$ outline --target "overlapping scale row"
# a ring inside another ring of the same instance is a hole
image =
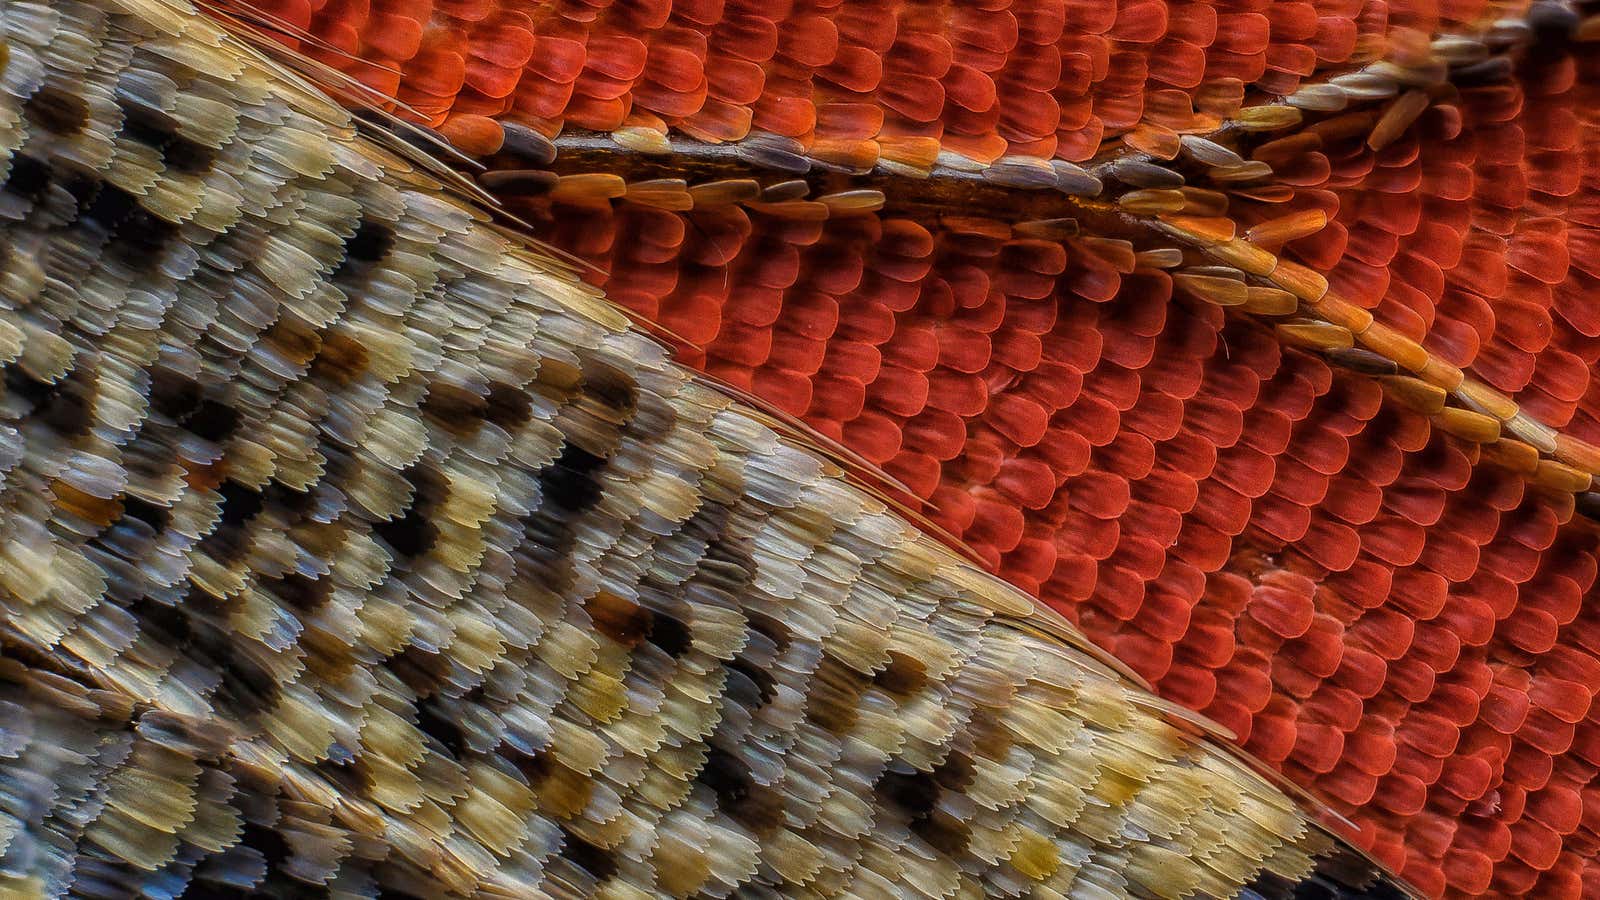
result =
[[[1288,93],[1316,67],[1388,56],[1405,64],[1311,86],[1296,102],[1308,126],[1243,145],[1271,177],[1226,193],[1227,231],[1325,274],[1335,295],[1394,329],[1323,357],[1283,348],[1300,321],[1273,332],[1198,303],[1165,272],[1133,266],[1137,248],[1089,235],[1065,240],[958,208],[939,216],[646,201],[619,178],[602,191],[561,191],[544,234],[602,266],[611,296],[687,339],[687,359],[797,415],[878,465],[929,502],[930,515],[1015,582],[1047,598],[1173,697],[1236,728],[1254,751],[1362,822],[1371,849],[1431,893],[1569,895],[1598,890],[1594,774],[1600,755],[1589,710],[1599,645],[1581,611],[1595,581],[1595,531],[1574,513],[1573,495],[1535,486],[1529,456],[1446,436],[1483,427],[1441,420],[1431,388],[1403,375],[1422,348],[1507,395],[1491,412],[1524,449],[1557,439],[1552,427],[1600,443],[1588,375],[1594,359],[1587,132],[1595,62],[1564,51],[1487,60],[1472,39],[1424,51],[1413,35],[1521,13],[1520,4],[1317,5],[1314,29],[1300,3],[1260,7],[1095,3],[1073,7],[1065,22],[1102,38],[1057,43],[1063,75],[1050,94],[1060,117],[1055,141],[1006,130],[1028,98],[995,79],[992,132],[962,92],[982,83],[952,61],[940,114],[907,132],[901,93],[931,86],[884,58],[882,87],[840,98],[830,74],[801,106],[784,78],[764,78],[748,128],[797,138],[814,157],[855,170],[885,160],[924,169],[939,148],[985,163],[1007,154],[1085,159],[1113,135],[1158,163],[1178,157],[1178,131],[1236,111],[1246,83],[1259,94]],[[481,114],[555,127],[673,129],[700,140],[729,140],[691,113],[677,120],[616,83],[606,119],[575,89],[558,115],[476,107],[444,127],[469,147]],[[1171,37],[1214,20],[1197,82],[1182,88],[1168,78],[1192,53]],[[1074,54],[1105,38],[1110,66],[1064,92]],[[1510,32],[1568,29],[1564,4],[1541,4]],[[951,18],[915,19],[909,6],[881,19],[941,39]],[[804,42],[823,13],[810,8],[782,21]],[[1258,56],[1241,51],[1256,13],[1271,26]],[[1169,200],[1157,190],[1123,208],[1160,214]],[[771,126],[796,109],[815,120],[804,133]],[[1297,110],[1256,107],[1260,121],[1297,122]],[[580,15],[603,25],[616,11],[589,8]]]
[[[942,547],[754,409],[687,369],[569,272],[353,126],[344,112],[184,6],[163,0],[0,0],[0,575],[0,893],[8,897],[580,897],[1321,896],[1391,900],[1399,887],[1175,706],[1134,685],[1071,625]]]
[[[755,203],[678,212],[625,199],[608,203],[519,203],[546,238],[596,264],[609,295],[686,340],[682,356],[845,443],[929,502],[929,516],[1016,582],[1047,599],[1170,696],[1233,727],[1250,749],[1361,822],[1372,851],[1431,892],[1569,888],[1590,875],[1581,860],[1594,834],[1578,820],[1561,819],[1554,858],[1530,850],[1550,826],[1509,799],[1533,791],[1600,799],[1583,756],[1568,753],[1554,712],[1508,719],[1549,665],[1575,679],[1595,663],[1572,624],[1594,578],[1595,530],[1573,517],[1573,497],[1541,490],[1384,396],[1384,382],[1283,345],[1270,328],[1175,292],[1168,272],[1138,266],[1129,248],[1090,237],[1048,241],[996,220],[953,216],[927,223],[887,212],[800,218]],[[1481,838],[1518,833],[1520,853]],[[1559,714],[1584,719],[1589,703],[1573,699]],[[1540,752],[1552,771],[1523,784]]]
[[[606,132],[626,127],[680,132],[707,141],[737,141],[757,133],[797,139],[817,158],[857,168],[881,159],[926,169],[942,149],[985,165],[1007,155],[1086,160],[1108,139],[1126,135],[1136,147],[1172,140],[1175,132],[1214,124],[1237,110],[1246,93],[1286,94],[1318,70],[1374,59],[1393,41],[1474,25],[1492,6],[1484,0],[1377,2],[1373,0],[1237,0],[1171,3],[1154,0],[1009,0],[954,6],[908,0],[840,3],[835,0],[645,0],[623,3],[580,0],[258,0],[251,4],[316,37],[302,45],[308,53],[409,104],[472,149],[491,148],[500,138],[491,120],[502,115],[552,134],[567,126]]]
[[[1272,664],[1276,682],[1289,696],[1272,698],[1253,726],[1251,745],[1298,780],[1398,824],[1380,831],[1374,851],[1398,861],[1400,843],[1431,862],[1406,868],[1418,884],[1470,893],[1571,897],[1600,888],[1591,863],[1597,836],[1582,811],[1600,807],[1592,733],[1596,634],[1587,614],[1595,576],[1595,534],[1566,497],[1532,490],[1522,477],[1471,462],[1415,424],[1382,447],[1348,432],[1327,471],[1301,471],[1292,489],[1315,494],[1335,468],[1375,482],[1336,531],[1304,530],[1322,547],[1296,575],[1292,591],[1276,584],[1266,608],[1276,617],[1303,610],[1313,639],[1324,612],[1332,615],[1323,641],[1343,634],[1346,662],[1315,679],[1279,655]],[[1591,122],[1600,72],[1592,53],[1545,52],[1470,73],[1436,104],[1408,112],[1417,127],[1387,133],[1381,126],[1408,102],[1400,90],[1376,108],[1340,115],[1256,151],[1296,193],[1280,205],[1235,205],[1242,226],[1263,237],[1292,230],[1296,217],[1326,214],[1329,226],[1287,242],[1285,253],[1325,273],[1332,292],[1515,401],[1507,410],[1529,418],[1518,435],[1535,443],[1598,438],[1593,364],[1600,358],[1592,268],[1595,129]],[[1283,538],[1290,517],[1276,504],[1257,505],[1252,524]],[[1361,686],[1376,687],[1386,671],[1389,685],[1363,703]],[[1319,658],[1315,646],[1301,643],[1288,658]],[[1272,657],[1271,628],[1252,642]],[[1378,730],[1367,733],[1375,705],[1383,712]],[[1323,505],[1337,500],[1331,483]]]

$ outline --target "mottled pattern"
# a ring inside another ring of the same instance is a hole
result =
[[[477,179],[547,240],[595,265],[581,274],[619,303],[682,337],[680,358],[796,416],[900,481],[931,520],[1155,684],[1156,691],[1230,726],[1252,752],[1359,824],[1358,843],[1430,895],[1600,897],[1600,527],[1600,315],[1600,179],[1600,5],[1590,2],[995,0],[974,8],[939,2],[700,0],[220,0],[308,54],[405,101],[488,168]],[[862,36],[929,52],[885,54],[881,77],[847,92],[829,77],[859,59]],[[908,130],[900,111],[928,99],[924,125]],[[773,52],[728,34],[784,36]],[[751,127],[718,132],[734,111]]]
[[[1396,890],[1225,749],[1177,723],[1161,703],[1104,667],[1065,623],[1035,617],[1027,597],[956,559],[730,398],[700,382],[596,297],[354,131],[333,105],[288,83],[187,8],[152,0],[6,2],[0,5],[4,68],[0,88],[0,358],[5,359],[0,459],[0,892],[22,896],[302,895],[320,884],[342,896],[612,896],[1258,896],[1306,891],[1393,896]]]

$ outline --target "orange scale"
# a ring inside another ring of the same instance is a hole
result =
[[[1424,895],[1436,897],[1444,894],[1448,886],[1445,874],[1436,862],[1409,856],[1401,872],[1402,876]]]
[[[1328,273],[1328,280],[1331,288],[1344,299],[1363,307],[1370,308],[1376,306],[1388,290],[1391,274],[1388,268],[1363,264],[1352,259],[1345,259],[1332,271]]]
[[[1007,59],[1005,66],[997,80],[1001,93],[1009,98],[1014,93],[1049,93],[1061,84],[1061,54],[1044,51],[1045,46],[1053,45],[1054,39],[1049,42],[1037,42]]]
[[[1516,647],[1530,653],[1542,654],[1554,646],[1559,635],[1559,623],[1548,613],[1523,605],[1497,627],[1497,637],[1503,638]]]
[[[951,41],[960,49],[964,49],[998,57],[1002,59],[1016,47],[1020,36],[1020,28],[1017,18],[1008,10],[983,11],[969,6],[959,6],[953,12],[950,31]],[[892,34],[894,25],[890,22],[881,24],[882,28]]]
[[[1470,595],[1456,595],[1451,597],[1439,620],[1458,635],[1464,645],[1471,647],[1485,646],[1494,635],[1496,619],[1495,609],[1487,603]]]
[[[1387,679],[1387,664],[1382,656],[1347,641],[1341,659],[1340,668],[1330,677],[1332,681],[1344,687],[1362,699],[1372,698],[1382,689]]]
[[[761,97],[765,84],[765,73],[759,64],[726,56],[716,56],[707,60],[705,67],[708,97],[732,106],[746,106],[754,103]]]
[[[1391,724],[1368,717],[1363,720],[1360,727],[1347,735],[1346,742],[1348,751],[1343,762],[1355,772],[1374,778],[1384,775],[1392,769],[1398,754],[1394,728]],[[1381,667],[1381,660],[1366,651],[1347,649],[1346,656],[1354,652],[1372,660]],[[1360,697],[1362,692],[1352,691],[1353,696]]]
[[[1058,546],[1068,548],[1074,552],[1082,552],[1100,561],[1109,558],[1114,551],[1120,536],[1120,524],[1114,519],[1098,518],[1071,507],[1069,497],[1058,497],[1056,503],[1066,509],[1057,538]]]
[[[1506,762],[1506,778],[1531,791],[1538,790],[1550,779],[1551,756],[1559,756],[1571,748],[1576,730],[1570,722],[1564,722],[1541,709],[1530,709],[1527,720],[1517,732],[1517,740],[1521,742]]]
[[[550,34],[535,34],[533,42],[533,51],[525,67],[531,75],[536,75],[559,85],[572,82],[582,73],[587,56],[587,49],[582,40]]]
[[[1590,654],[1567,643],[1563,643],[1552,649],[1550,653],[1539,660],[1541,676],[1547,676],[1581,685],[1591,686],[1600,685],[1600,661]],[[1584,691],[1591,694],[1596,688],[1587,686]]]
[[[1380,516],[1363,526],[1363,548],[1377,558],[1392,565],[1403,567],[1413,565],[1420,556],[1426,540],[1426,531],[1420,526],[1397,516]]]
[[[788,96],[783,89],[774,85],[769,73],[768,89],[754,105],[752,123],[755,128],[788,137],[798,137],[810,134],[815,129],[815,110],[809,97]]]
[[[1288,244],[1306,264],[1323,271],[1333,269],[1341,259],[1347,256],[1356,261],[1371,266],[1389,265],[1399,250],[1399,236],[1381,228],[1359,228],[1352,234],[1342,222],[1332,221],[1316,234],[1292,242]]]
[[[1288,449],[1287,456],[1301,463],[1314,472],[1326,476],[1336,475],[1343,471],[1350,457],[1350,444],[1344,437],[1325,428],[1313,426],[1297,428],[1297,442]]]
[[[878,376],[867,388],[867,400],[869,405],[898,416],[909,417],[917,415],[929,404],[930,385],[928,376],[921,370],[901,367],[886,357]]]
[[[1554,900],[1578,900],[1586,896],[1592,896],[1591,889],[1586,883],[1586,877],[1593,878],[1594,874],[1585,856],[1566,852],[1554,867],[1541,875],[1534,890],[1536,895]]]
[[[572,98],[574,89],[574,83],[558,83],[536,79],[524,79],[515,94],[513,109],[523,117],[535,120],[561,121]]]
[[[809,408],[805,413],[808,419],[823,419],[837,421],[847,421],[861,414],[866,400],[866,384],[862,378],[853,376],[824,374],[814,379],[814,388]],[[921,445],[914,441],[908,427],[907,439],[909,443]]]
[[[1124,526],[1132,533],[1141,535],[1163,544],[1169,544],[1176,538],[1182,527],[1182,517],[1179,511],[1141,499],[1133,499],[1124,515]],[[1139,498],[1148,491],[1142,487],[1146,483],[1141,481],[1133,484],[1133,497]]]
[[[1098,577],[1098,564],[1093,558],[1075,551],[1063,551],[1058,543],[1058,555],[1056,565],[1049,578],[1042,587],[1040,596],[1049,605],[1075,619],[1077,614],[1078,605],[1087,600],[1093,595]]]
[[[1215,480],[1207,480],[1201,486],[1201,498],[1190,514],[1192,518],[1230,537],[1240,535],[1250,523],[1251,505],[1250,499],[1236,492]]]
[[[1043,438],[1050,423],[1050,413],[1038,404],[1024,397],[1004,392],[993,397],[989,405],[987,421],[991,426],[1019,446],[1030,447],[1039,443]]]
[[[1434,486],[1423,484],[1410,478],[1384,487],[1383,508],[1407,520],[1423,526],[1431,526],[1437,523],[1443,514],[1447,497],[1443,491]]]
[[[846,45],[839,47],[832,62],[817,72],[817,79],[858,94],[868,94],[878,87],[883,80],[883,61],[881,56],[863,47]]]
[[[1520,585],[1531,579],[1537,571],[1543,555],[1516,542],[1496,541],[1485,546],[1483,550],[1486,565],[1492,566]]]
[[[1264,50],[1248,53],[1234,52],[1224,46],[1228,39],[1226,22],[1219,21],[1219,32],[1218,39],[1210,50],[1206,78],[1210,80],[1222,78],[1233,79],[1248,83],[1258,82],[1266,73],[1266,55]]]
[[[1214,671],[1226,665],[1235,652],[1235,640],[1233,620],[1208,609],[1203,602],[1193,610],[1191,624],[1184,637],[1178,655],[1198,668]]]
[[[1567,229],[1560,219],[1524,219],[1509,244],[1506,261],[1509,266],[1527,274],[1546,284],[1556,284],[1565,279],[1570,259],[1567,247]]]
[[[1529,504],[1517,513],[1502,518],[1498,537],[1508,538],[1533,551],[1542,551],[1554,543],[1560,523],[1551,509],[1542,505]],[[1497,546],[1505,547],[1503,542]]]
[[[586,79],[581,79],[574,87],[574,94],[564,110],[568,124],[596,131],[612,131],[621,127],[626,120],[630,106],[628,101],[620,96],[603,100],[584,93]]]
[[[1318,62],[1317,50],[1312,46],[1301,42],[1314,37],[1315,17],[1310,15],[1299,27],[1291,27],[1288,34],[1279,33],[1276,22],[1274,26],[1273,44],[1266,49],[1266,62],[1268,69],[1280,74],[1276,77],[1270,75],[1259,87],[1271,94],[1280,96],[1291,92],[1299,83],[1301,78],[1310,76],[1315,72]],[[1291,16],[1296,15],[1295,8],[1304,9],[1307,5],[1279,3],[1268,9],[1268,14],[1275,17],[1286,9]]]
[[[667,89],[652,81],[646,80],[634,86],[632,94],[632,104],[639,110],[654,113],[670,120],[682,120],[701,113],[707,98],[707,88],[703,78],[696,88],[683,92]],[[711,126],[705,137],[718,137],[725,134],[728,140],[738,140],[748,132],[750,120],[746,118],[746,111],[735,108],[727,110],[732,116],[726,120],[719,120],[713,117],[707,124]]]
[[[441,104],[448,109],[448,101],[456,95],[465,83],[466,73],[466,60],[458,53],[440,46],[450,39],[430,32],[426,45],[403,69],[404,87],[407,95],[435,99],[435,105]]]
[[[1312,514],[1310,509],[1270,493],[1256,502],[1251,521],[1252,526],[1285,543],[1292,543],[1303,539],[1310,527]]]
[[[928,372],[934,369],[939,358],[940,350],[934,325],[906,322],[896,332],[894,337],[880,346],[880,353],[883,362],[919,372]]]
[[[1249,55],[1262,53],[1271,43],[1271,21],[1265,16],[1251,12],[1247,13],[1226,13],[1219,15],[1216,38],[1211,46],[1232,54]]]
[[[510,97],[517,88],[522,75],[522,68],[500,66],[484,60],[474,54],[467,59],[464,83],[467,88],[477,92],[485,97],[497,100]],[[495,114],[506,111],[502,105],[496,104]],[[471,149],[462,147],[467,153],[475,153]]]
[[[1117,137],[1141,124],[1144,113],[1142,92],[1134,91],[1125,92],[1108,85],[1106,91],[1096,95],[1094,110],[1107,134],[1107,139]],[[1124,58],[1127,54],[1119,54],[1116,65],[1130,64]],[[1141,59],[1137,64],[1142,76],[1145,66]],[[1145,80],[1141,77],[1140,84]]]
[[[827,342],[781,329],[770,331],[770,336],[767,340],[770,345],[772,361],[774,365],[804,374],[813,375],[820,371],[827,351]]]
[[[927,404],[932,408],[963,417],[977,416],[983,412],[989,400],[989,392],[981,377],[966,375],[943,369],[934,369],[927,374],[928,388]]]
[[[1510,836],[1509,830],[1499,821],[1485,820],[1480,822],[1464,823],[1458,834],[1456,845],[1445,857],[1444,866],[1453,883],[1468,891],[1478,894],[1488,890],[1492,882],[1497,863],[1504,857],[1504,852],[1494,853],[1481,842],[1472,839],[1477,836],[1460,834],[1471,829],[1481,832],[1504,833],[1503,840],[1509,848]]]
[[[954,57],[953,48],[945,35],[932,31],[923,32],[903,31],[897,36],[896,42],[886,59],[887,85],[903,77],[921,76],[937,79],[942,78],[953,64]]]
[[[777,29],[777,42],[775,55],[805,69],[819,69],[832,63],[837,56],[840,48],[838,26],[825,16],[810,14],[787,19]],[[761,60],[750,56],[755,61]]]
[[[1021,457],[1017,457],[1004,462],[993,481],[997,489],[1026,509],[1034,510],[1043,509],[1054,497],[1057,486],[1056,473],[1043,460]]]
[[[1323,724],[1301,721],[1296,725],[1294,743],[1288,758],[1302,765],[1311,773],[1326,774],[1335,768],[1344,750],[1344,734],[1339,729]]]
[[[973,112],[987,111],[994,108],[998,99],[997,88],[989,74],[966,64],[958,62],[950,67],[942,79],[946,102]]]
[[[1330,595],[1324,595],[1322,599],[1330,612],[1336,611],[1334,605],[1342,597],[1357,605],[1357,609],[1345,610],[1339,609],[1343,621],[1352,621],[1365,610],[1387,603],[1395,574],[1394,568],[1376,562],[1365,556],[1358,559],[1350,569],[1342,573],[1331,573],[1325,583],[1337,593]]]
[[[1376,316],[1415,340],[1424,340],[1434,324],[1438,316],[1434,300],[1415,287],[1404,283],[1391,282],[1384,300],[1374,311]]]
[[[660,40],[650,44],[647,50],[646,62],[641,78],[656,83],[665,93],[705,91],[708,77],[703,55],[704,48],[670,41]]]
[[[1420,704],[1430,697],[1436,685],[1438,673],[1424,662],[1406,655],[1391,664],[1389,690],[1384,696],[1392,696],[1397,703]],[[1438,756],[1416,752],[1402,753],[1397,762],[1397,770],[1405,771],[1431,782],[1436,779],[1443,760]]]
[[[1530,869],[1542,872],[1554,866],[1561,852],[1562,842],[1559,834],[1536,820],[1524,818],[1516,822],[1511,828],[1512,836],[1511,854],[1526,864]],[[1525,879],[1519,878],[1510,884],[1500,877],[1502,871],[1519,867],[1501,866],[1497,871],[1496,882],[1509,887],[1522,884]],[[1528,882],[1527,887],[1532,889],[1533,883]],[[1518,895],[1527,895],[1519,891]]]
[[[1069,493],[1068,502],[1071,508],[1080,511],[1093,518],[1105,520],[1114,520],[1124,512],[1131,501],[1127,480],[1111,473],[1090,467],[1067,483]]]
[[[1246,748],[1264,760],[1281,765],[1293,752],[1297,742],[1299,730],[1294,719],[1295,711],[1292,703],[1281,696],[1271,697],[1255,717]]]
[[[934,519],[958,537],[963,535],[975,519],[977,510],[976,502],[971,493],[942,483],[929,497],[930,506],[935,510]]]
[[[1368,483],[1381,486],[1393,481],[1400,473],[1406,462],[1405,451],[1389,443],[1376,443],[1376,438],[1370,437],[1362,442],[1362,448],[1358,456],[1361,461],[1360,470],[1361,475]]]
[[[1453,584],[1473,580],[1472,590],[1478,598],[1494,609],[1497,617],[1509,611],[1515,603],[1517,585],[1497,573],[1476,571],[1479,554],[1478,544],[1450,530],[1451,520],[1447,519],[1439,528],[1430,530],[1428,545],[1419,561],[1424,567],[1444,577]],[[1459,520],[1459,515],[1450,518]]]
[[[1243,430],[1243,414],[1236,404],[1208,395],[1203,394],[1195,397],[1185,404],[1183,429],[1214,447],[1232,447],[1238,442]]]
[[[1215,465],[1217,451],[1215,445],[1189,432],[1183,432],[1172,439],[1161,444],[1157,450],[1159,466],[1172,470],[1185,477],[1196,479],[1208,478]]]
[[[1477,200],[1486,218],[1494,214],[1488,207],[1498,207],[1502,210],[1519,210],[1528,204],[1528,188],[1525,175],[1519,166],[1488,166],[1480,165],[1476,173]]]
[[[724,18],[718,23],[709,40],[709,50],[719,56],[739,59],[758,64],[768,61],[777,53],[779,44],[779,29],[777,23],[763,16],[735,13]]]
[[[1327,15],[1325,10],[1318,10],[1325,13],[1318,18],[1315,34],[1308,39],[1308,43],[1316,53],[1319,60],[1325,63],[1336,63],[1346,61],[1356,49],[1360,32],[1358,23],[1352,16],[1334,15]]]
[[[1172,648],[1170,644],[1135,631],[1117,635],[1112,642],[1113,652],[1120,658],[1129,661],[1130,666],[1148,681],[1160,681],[1170,670],[1172,659]],[[1110,571],[1114,578],[1118,577],[1115,570]]]
[[[423,22],[411,17],[386,13],[379,13],[373,16],[370,26],[363,31],[362,38],[367,48],[374,52],[363,55],[383,57],[388,65],[401,64],[412,59],[421,48],[424,32]]]
[[[1525,164],[1529,179],[1529,186],[1532,191],[1560,198],[1572,197],[1581,190],[1585,176],[1582,168],[1574,165],[1567,154],[1551,152],[1532,155]]]
[[[752,373],[751,390],[766,401],[791,414],[798,415],[810,406],[813,393],[812,379],[808,376],[773,368],[761,368]]]
[[[1138,401],[1122,415],[1125,427],[1154,441],[1166,441],[1174,437],[1182,427],[1184,406],[1181,400],[1163,393],[1148,390],[1142,393]]]
[[[1218,696],[1218,687],[1215,675],[1210,669],[1175,661],[1157,686],[1161,694],[1192,709],[1204,709]]]
[[[1338,669],[1343,651],[1343,627],[1337,620],[1327,614],[1319,612],[1314,617],[1311,628],[1302,636],[1292,641],[1288,649],[1297,665],[1320,681],[1330,678]],[[1343,690],[1322,690],[1319,684],[1318,692],[1306,707],[1331,722],[1349,722],[1340,729],[1347,731],[1355,728],[1361,717],[1361,704],[1357,698]]]
[[[1273,458],[1269,455],[1247,447],[1240,446],[1220,455],[1213,476],[1229,488],[1250,499],[1260,498],[1271,488],[1276,470]]]
[[[1572,682],[1549,676],[1540,676],[1532,679],[1527,692],[1531,703],[1559,721],[1569,724],[1581,722],[1589,712],[1593,698],[1592,694],[1593,688],[1581,683]]]
[[[1313,38],[1317,33],[1319,24],[1318,11],[1315,5],[1309,2],[1277,2],[1267,7],[1265,11],[1270,23],[1273,41],[1303,41]]]
[[[1086,100],[1077,105],[1083,114],[1082,120],[1076,124],[1068,124],[1066,120],[1069,106],[1063,105],[1063,126],[1056,134],[1057,148],[1055,154],[1056,158],[1082,163],[1091,159],[1099,149],[1104,136],[1104,124],[1090,113],[1090,107]]]
[[[774,332],[770,329],[759,328],[725,320],[716,338],[705,347],[707,353],[718,359],[750,367],[755,367],[768,363],[774,342]]]
[[[648,60],[649,49],[643,41],[627,35],[604,32],[590,35],[586,43],[585,71],[579,80],[599,84],[622,85],[624,89],[643,74]],[[601,92],[595,95],[608,98],[618,96],[614,87],[598,88]]]
[[[1138,399],[1141,391],[1141,377],[1138,369],[1119,365],[1119,361],[1108,358],[1106,363],[1085,378],[1085,393],[1108,403],[1119,412],[1132,408]]]
[[[1441,624],[1430,622],[1419,622],[1416,627],[1413,647],[1411,652],[1413,658],[1439,673],[1451,671],[1460,658],[1462,643],[1458,635]]]
[[[1399,662],[1411,645],[1415,624],[1413,620],[1392,610],[1380,607],[1367,611],[1347,628],[1347,633],[1358,645],[1370,650],[1389,662],[1389,670],[1392,676],[1396,672]]]
[[[937,365],[968,374],[981,372],[989,365],[991,354],[990,337],[978,330],[952,325],[935,325],[934,333],[938,347]],[[1076,373],[1063,366],[1059,368],[1066,373],[1070,373],[1073,380],[1077,379]]]
[[[1367,806],[1376,792],[1379,780],[1378,776],[1357,770],[1350,765],[1350,759],[1357,758],[1353,750],[1333,770],[1317,779],[1317,787],[1322,795],[1356,808]]]
[[[1156,452],[1154,444],[1140,435],[1125,431],[1118,435],[1117,439],[1097,452],[1097,459],[1110,471],[1131,481],[1139,481],[1151,473],[1155,464]]]
[[[901,423],[896,419],[870,410],[843,423],[842,432],[846,445],[872,463],[881,465],[893,458],[900,452],[902,445]]]
[[[498,6],[498,0],[435,0],[434,6],[436,14],[451,18],[469,21],[480,21],[488,17]]]
[[[1553,428],[1566,428],[1577,410],[1577,405],[1588,393],[1591,382],[1591,363],[1576,355],[1562,350],[1552,349],[1541,354],[1536,364],[1533,384],[1528,391],[1518,397],[1518,401],[1528,413]]]
[[[1008,553],[1020,543],[1025,525],[1023,514],[1011,503],[1005,501],[989,489],[980,489],[974,492],[977,502],[977,516],[963,537],[974,546],[989,547],[1000,554]]]

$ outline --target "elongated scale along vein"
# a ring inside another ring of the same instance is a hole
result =
[[[160,0],[1,1],[0,322],[6,356],[0,463],[0,891],[19,896],[211,896],[221,893],[461,896],[1269,896],[1316,888],[1342,896],[1397,896],[1398,888],[1222,747],[1179,726],[1058,624],[1044,637],[1025,597],[955,558],[725,395],[698,381],[609,306],[356,132],[331,103],[297,86],[185,6]]]

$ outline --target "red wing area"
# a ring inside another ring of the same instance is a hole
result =
[[[1373,57],[1392,35],[1425,35],[1467,27],[1499,5],[1478,0],[1375,2],[1351,0],[1166,3],[1159,0],[991,0],[972,4],[739,0],[571,0],[255,0],[252,5],[318,37],[306,52],[410,104],[440,125],[455,117],[512,117],[551,132],[564,126],[605,132],[628,126],[674,130],[702,140],[736,141],[755,131],[803,140],[812,155],[854,166],[881,156],[925,168],[941,148],[986,163],[1010,154],[1083,161],[1100,150],[1103,139],[1138,131],[1134,143],[1215,122],[1236,110],[1247,90],[1285,95],[1318,70]],[[483,121],[465,118],[446,130],[469,144],[494,143]]]
[[[932,227],[886,215],[798,223],[735,207],[712,216],[617,205],[552,208],[547,238],[606,268],[609,295],[693,342],[684,358],[772,402],[861,453],[931,503],[931,517],[1155,683],[1157,690],[1236,729],[1248,748],[1362,823],[1375,854],[1427,889],[1577,891],[1595,833],[1570,811],[1600,802],[1590,782],[1600,758],[1600,729],[1586,714],[1600,674],[1600,629],[1579,612],[1595,578],[1596,529],[1574,511],[1573,496],[1542,490],[1384,397],[1379,381],[1283,345],[1270,328],[1181,295],[1163,271],[1121,272],[1083,243],[1045,244],[991,221],[955,220]]]
[[[519,172],[488,179],[545,239],[596,265],[609,297],[682,337],[685,360],[803,420],[909,486],[929,516],[1015,582],[1042,597],[1173,698],[1235,728],[1248,748],[1357,821],[1372,852],[1432,895],[1600,895],[1600,708],[1600,622],[1592,601],[1600,533],[1584,513],[1594,495],[1552,489],[1533,449],[1582,460],[1570,437],[1600,445],[1600,305],[1594,137],[1600,54],[1580,50],[1476,61],[1466,46],[1447,87],[1405,85],[1240,150],[1273,172],[1268,183],[1187,196],[1239,236],[1325,274],[1336,295],[1390,327],[1396,339],[1348,351],[1305,320],[1263,320],[1200,301],[1229,288],[1169,270],[1175,259],[1125,232],[1080,231],[962,202],[959,191],[909,205],[855,197],[841,175],[827,196],[768,177],[752,187],[669,154],[651,178]],[[1084,161],[1134,149],[1158,161],[1178,156],[1179,132],[1208,131],[1249,105],[1374,59],[1426,60],[1429,36],[1523,13],[1521,4],[1328,2],[886,4],[282,0],[258,5],[315,36],[303,49],[419,109],[465,150],[494,153],[506,120],[553,137],[563,129],[780,144],[827,167],[908,176],[1018,156]],[[1431,401],[1402,370],[1413,342],[1515,401],[1503,416],[1515,446]],[[1355,77],[1344,94],[1377,89]]]

